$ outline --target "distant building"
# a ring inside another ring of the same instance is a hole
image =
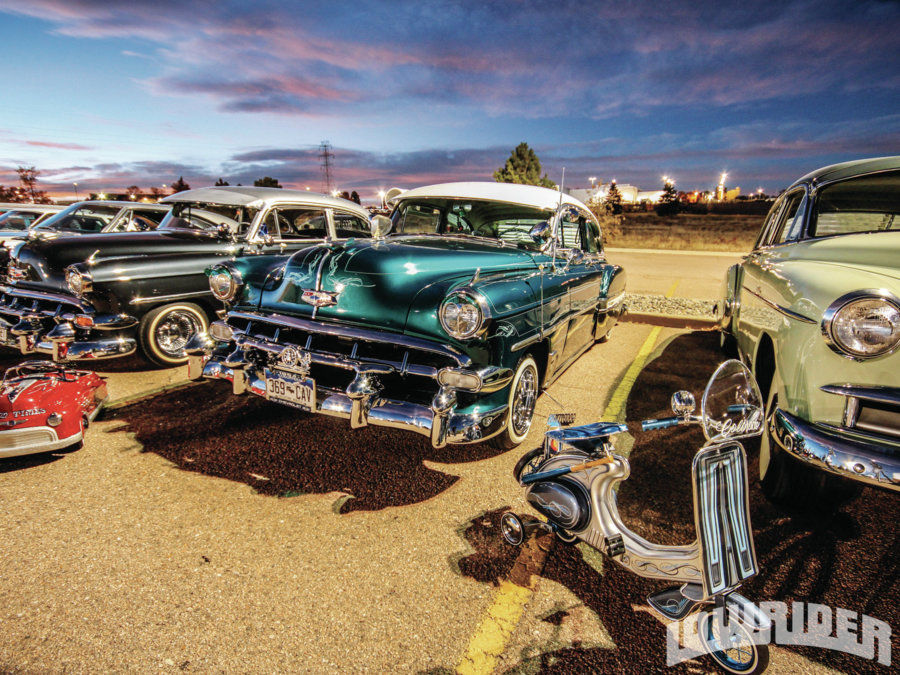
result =
[[[592,201],[601,201],[605,200],[609,191],[609,184],[599,184],[593,188],[571,188],[566,190],[567,194],[587,204]],[[640,202],[638,187],[631,185],[617,183],[617,187],[621,195],[623,204],[634,204]]]

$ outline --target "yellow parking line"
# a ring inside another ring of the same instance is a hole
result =
[[[469,643],[466,653],[455,671],[461,675],[488,675],[493,672],[524,612],[525,606],[532,596],[536,576],[531,576],[526,588],[505,579],[495,591],[491,602]],[[623,417],[628,396],[647,359],[652,352],[662,328],[654,327],[642,345],[622,380],[617,387],[602,417],[602,421],[618,421]],[[673,297],[678,284],[677,280],[666,293],[667,298]]]

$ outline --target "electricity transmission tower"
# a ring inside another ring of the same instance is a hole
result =
[[[333,155],[331,151],[331,144],[326,140],[321,143],[319,147],[322,172],[323,193],[330,194],[332,190],[332,175],[331,171]]]

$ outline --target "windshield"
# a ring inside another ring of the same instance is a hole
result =
[[[0,215],[0,230],[6,230],[23,231],[29,228],[29,227],[44,214],[27,211],[12,210]]]
[[[530,231],[536,224],[552,219],[552,211],[515,204],[476,200],[456,200],[441,199],[403,200],[397,207],[392,215],[392,234],[410,234],[461,235],[488,238],[517,245],[523,248],[538,250],[541,246],[531,238]]]
[[[809,237],[818,237],[865,232],[900,230],[900,172],[895,171],[876,175],[864,176],[828,185],[822,188],[816,201],[815,211],[810,222]]]
[[[70,231],[77,232],[98,233],[118,214],[120,207],[97,205],[82,205],[76,204],[67,208],[35,226],[34,230]]]
[[[245,207],[206,203],[175,203],[172,209],[165,217],[160,225],[159,230],[191,230],[212,233],[217,233],[222,225],[226,226],[230,234],[243,235],[247,233],[254,218],[258,214],[258,209]]]

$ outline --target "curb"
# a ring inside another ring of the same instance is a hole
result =
[[[139,402],[157,395],[164,392],[190,387],[202,383],[189,380],[185,380],[159,387],[155,389],[138,393],[133,395],[117,399],[104,405],[104,410],[109,411],[119,409]]]
[[[717,329],[717,320],[712,317],[695,316],[632,312],[627,312],[619,320],[620,322],[637,323],[670,328],[677,328],[712,331]]]

